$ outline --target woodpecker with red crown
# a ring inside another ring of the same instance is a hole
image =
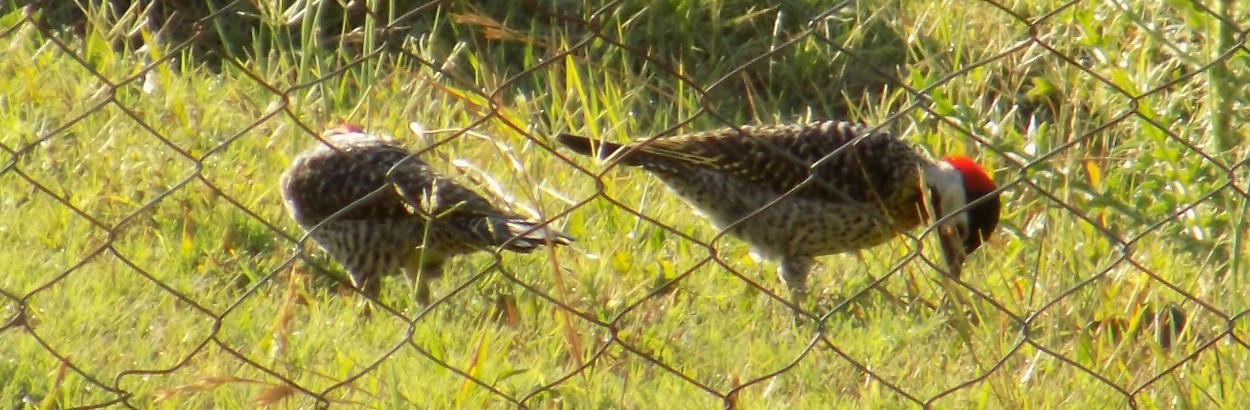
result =
[[[816,256],[854,251],[882,244],[908,230],[936,221],[943,254],[951,274],[958,276],[965,257],[987,241],[999,222],[1001,203],[996,185],[985,171],[970,159],[959,155],[932,162],[902,140],[883,132],[873,132],[864,125],[835,121],[773,126],[746,126],[636,142],[624,145],[565,134],[557,135],[556,140],[573,151],[649,171],[722,230],[747,242],[761,257],[779,261],[779,274],[797,304],[807,299],[807,277]]]
[[[429,303],[429,281],[442,275],[444,263],[449,257],[497,248],[526,254],[543,245],[564,245],[573,240],[565,234],[496,207],[476,193],[439,174],[393,139],[365,133],[358,125],[341,124],[326,131],[322,141],[299,154],[280,178],[282,194],[287,210],[309,236],[348,271],[353,285],[369,297],[377,298],[381,276],[397,273],[401,268],[417,279],[417,301],[424,305]]]

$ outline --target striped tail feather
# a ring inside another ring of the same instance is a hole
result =
[[[507,235],[496,236],[496,239],[502,239],[496,244],[505,246],[506,250],[522,253],[529,253],[542,246],[556,246],[567,245],[574,241],[572,237],[565,233],[552,228],[546,227],[541,224],[524,220],[515,219],[506,221],[504,225],[507,231]]]
[[[567,134],[560,134],[556,136],[556,140],[569,149],[579,154],[604,159],[612,157],[628,147],[620,144],[606,141],[595,141],[589,138]],[[638,150],[635,150],[620,160],[622,164],[634,166],[641,165],[641,157],[644,153]]]

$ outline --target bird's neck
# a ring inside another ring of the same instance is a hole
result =
[[[938,162],[922,166],[923,183],[925,188],[927,207],[933,210],[925,209],[927,216],[934,216],[929,222],[937,222],[945,219],[948,223],[953,218],[946,218],[950,213],[960,210],[966,203],[966,193],[962,176],[958,170],[943,162]]]

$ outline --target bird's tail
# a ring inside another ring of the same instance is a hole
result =
[[[582,155],[592,156],[601,159],[605,159],[627,152],[628,146],[606,141],[595,141],[589,138],[567,134],[560,134],[556,136],[556,140],[566,147],[575,152]],[[620,164],[635,166],[640,165],[646,152],[642,150],[634,150],[621,157]]]
[[[529,253],[542,246],[557,246],[570,244],[574,239],[565,233],[538,223],[517,218],[492,218],[487,222],[489,227],[485,233],[492,245],[501,247],[506,250],[521,253]]]

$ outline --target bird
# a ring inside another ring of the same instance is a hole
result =
[[[280,177],[281,191],[286,210],[311,239],[348,271],[352,286],[375,301],[380,293],[380,277],[403,271],[417,280],[416,300],[424,306],[430,303],[429,282],[442,276],[445,263],[451,257],[497,248],[518,253],[529,253],[544,245],[568,245],[573,239],[567,234],[499,208],[477,193],[438,173],[393,138],[366,133],[358,124],[340,123],[324,131],[323,140],[299,153]]]
[[[987,172],[970,158],[956,155],[933,161],[896,136],[851,121],[825,120],[786,124],[732,127],[621,144],[562,133],[555,136],[556,141],[575,153],[645,170],[651,173],[721,231],[745,241],[759,257],[778,262],[778,274],[791,294],[791,303],[799,307],[807,298],[807,278],[817,256],[854,252],[879,245],[927,222],[934,222],[949,275],[959,276],[965,256],[980,248],[998,226],[1002,205],[997,187]]]

